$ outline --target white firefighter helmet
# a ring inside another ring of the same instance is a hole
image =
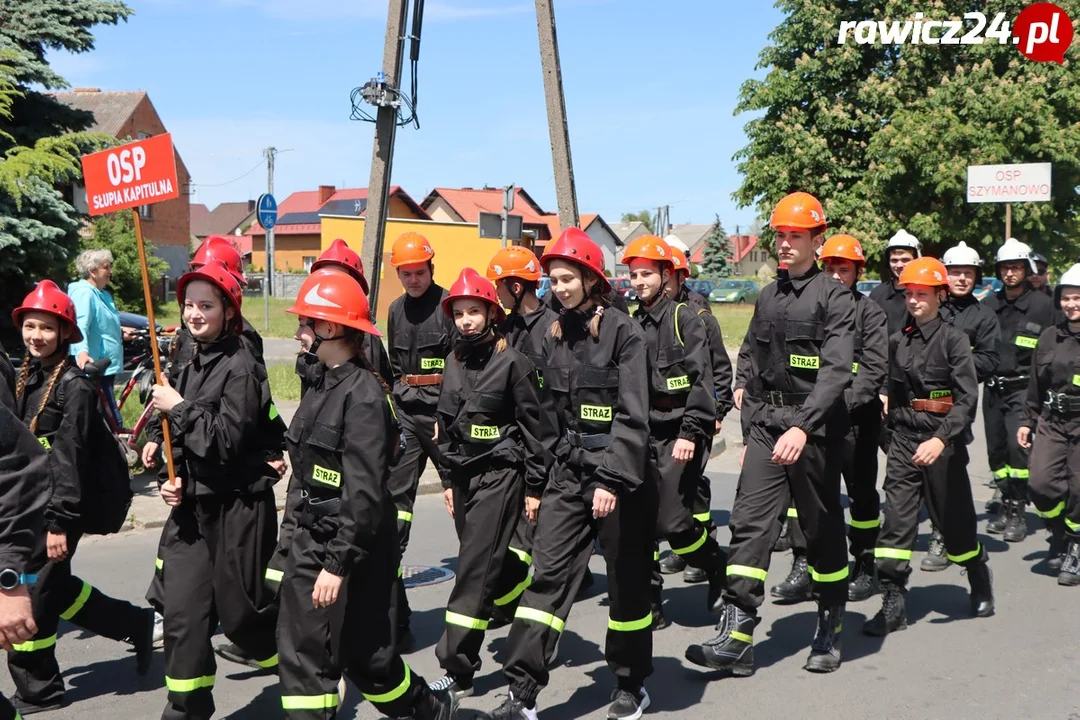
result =
[[[690,253],[690,249],[684,241],[674,234],[670,234],[664,237],[664,240],[669,246],[680,250],[689,257]]]
[[[885,247],[886,257],[891,250],[896,249],[911,249],[916,257],[921,257],[921,243],[915,236],[903,229],[900,229],[890,238]]]
[[[1057,288],[1066,287],[1080,287],[1080,263],[1073,265],[1061,275],[1057,284]]]
[[[1033,254],[1029,245],[1010,237],[1005,242],[997,251],[995,261],[998,265],[1005,262],[1022,261],[1026,261],[1031,274],[1037,274],[1037,267],[1033,258]]]
[[[976,250],[967,246],[965,242],[961,241],[957,246],[951,248],[945,252],[942,258],[943,265],[947,267],[964,266],[981,267],[982,263],[980,256]]]

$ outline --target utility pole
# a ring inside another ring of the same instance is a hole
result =
[[[368,200],[361,258],[367,273],[370,290],[369,300],[371,317],[375,319],[379,292],[388,200],[390,185],[393,153],[398,119],[398,104],[380,104],[377,112],[373,154],[368,189]],[[403,32],[405,28],[407,8],[406,0],[389,0],[389,5],[382,70],[387,84],[396,89],[400,89],[403,52]]]
[[[535,0],[540,51],[556,187],[559,221],[561,228],[576,227],[579,223],[579,219],[562,80],[553,4],[555,0]]]
[[[512,184],[504,188],[501,218],[501,246],[504,248],[508,246],[508,215],[511,211],[513,207],[515,195],[515,186]]]
[[[264,329],[269,333],[270,298],[274,291],[275,264],[274,251],[274,231],[272,227],[266,230],[265,241],[265,248],[266,270],[264,286]],[[264,149],[264,154],[267,160],[268,184],[268,194],[273,195],[274,183],[274,166],[277,149],[272,146]]]

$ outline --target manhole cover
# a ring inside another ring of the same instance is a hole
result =
[[[405,565],[402,569],[402,575],[404,582],[406,588],[411,588],[439,584],[451,580],[455,576],[452,570],[443,568],[428,566]]]

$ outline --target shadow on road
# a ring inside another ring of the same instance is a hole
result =
[[[276,682],[262,688],[260,692],[244,707],[227,716],[231,720],[262,720],[269,717],[281,717],[281,696],[280,689]],[[352,715],[344,714],[339,714],[339,718],[343,720],[347,717],[355,717],[355,711]]]
[[[96,661],[89,665],[71,667],[62,669],[67,688],[66,697],[73,704],[79,701],[109,695],[132,695],[137,693],[154,692],[164,689],[164,677],[163,654],[158,651],[146,676],[140,677],[136,675],[134,654],[120,659],[105,661]],[[88,638],[92,635],[85,633]]]
[[[909,626],[925,619],[932,611],[945,615],[928,621],[932,624],[940,624],[972,618],[970,607],[969,592],[966,578],[956,573],[956,584],[941,584],[910,588],[907,593],[905,604]]]

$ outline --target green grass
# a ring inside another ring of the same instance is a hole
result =
[[[754,308],[753,304],[740,305],[712,303],[712,312],[720,324],[726,349],[735,352],[741,347],[751,320]]]
[[[297,317],[284,312],[294,303],[289,299],[270,298],[270,318],[269,331],[266,326],[265,302],[262,297],[245,297],[243,303],[243,315],[259,333],[265,337],[282,338],[290,338],[294,336],[297,326]],[[179,325],[181,321],[180,307],[174,303],[170,303],[157,313],[155,319],[157,323],[165,327]]]

